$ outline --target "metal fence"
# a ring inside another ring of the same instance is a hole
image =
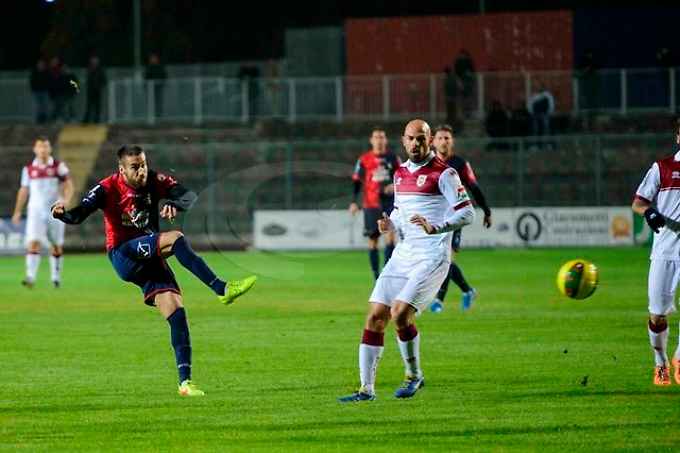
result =
[[[200,246],[246,247],[251,243],[253,211],[257,209],[303,209],[310,210],[345,209],[351,201],[352,185],[350,178],[357,156],[369,147],[364,141],[260,142],[248,144],[224,143],[169,145],[146,145],[150,167],[168,172],[199,193],[197,205],[179,221]],[[457,152],[471,162],[491,207],[534,206],[617,206],[629,204],[642,177],[653,161],[677,151],[673,135],[557,136],[541,143],[532,138],[495,141],[484,139],[462,139],[457,142]],[[82,226],[69,228],[68,242],[72,247],[99,248],[103,243],[101,214]],[[97,167],[88,180],[91,185],[115,170],[115,144],[106,144],[101,152]],[[6,184],[2,202],[10,215],[15,191],[12,184],[18,184],[18,169],[8,164],[0,174]],[[10,155],[9,150],[0,147],[2,156]]]
[[[245,80],[215,76],[203,76],[170,78],[162,83],[146,81],[133,77],[111,78],[103,101],[104,119],[110,123],[179,121],[200,124],[212,121],[229,121],[246,122],[261,118],[277,118],[292,122],[311,120],[394,120],[420,115],[430,118],[446,117],[447,101],[444,76],[440,74],[414,75],[354,76],[319,78],[264,78]],[[540,89],[547,88],[556,97],[556,113],[575,116],[594,112],[626,114],[630,112],[676,112],[680,104],[676,91],[680,77],[680,72],[674,68],[602,70],[588,75],[572,71],[518,72],[496,72],[478,73],[468,96],[455,98],[465,116],[483,118],[492,102],[499,101],[508,109],[515,109],[525,104],[528,97]],[[26,79],[0,79],[0,119],[31,121],[33,116],[32,96]],[[85,86],[75,101],[76,121],[83,117]],[[78,73],[80,80],[85,81],[84,74]]]

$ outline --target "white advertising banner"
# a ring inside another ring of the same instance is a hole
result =
[[[492,211],[493,226],[489,229],[483,228],[483,213],[478,210],[474,224],[463,228],[462,247],[573,246],[608,246],[633,244],[633,214],[629,207],[544,207],[540,208],[499,208]],[[254,246],[259,249],[271,250],[356,249],[365,247],[366,241],[362,235],[363,227],[363,215],[352,216],[345,210],[282,210],[278,211],[256,211],[254,225]]]
[[[24,234],[25,224],[25,220],[22,220],[21,224],[15,226],[8,217],[7,219],[0,219],[0,255],[17,255],[25,253]]]

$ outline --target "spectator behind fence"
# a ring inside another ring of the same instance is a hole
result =
[[[79,82],[76,76],[66,64],[63,64],[60,81],[62,88],[64,103],[64,119],[66,122],[70,122],[74,121],[76,116],[75,107],[75,100],[76,96],[79,92]]]
[[[47,66],[44,60],[40,58],[32,71],[30,77],[30,86],[34,102],[34,110],[35,120],[37,124],[43,124],[48,120],[49,110],[49,96],[48,92],[49,84],[49,74],[47,70]]]
[[[510,120],[508,112],[498,100],[494,100],[491,105],[490,110],[486,118],[485,126],[488,136],[494,138],[501,138],[509,136]],[[493,140],[488,144],[487,149],[506,149],[508,144],[501,140]]]
[[[258,112],[258,101],[260,93],[258,79],[260,76],[260,69],[256,66],[241,66],[238,73],[238,77],[241,82],[246,82],[248,102],[248,110],[251,117],[257,116]]]
[[[155,116],[159,118],[163,116],[163,96],[165,81],[167,78],[167,73],[164,65],[160,61],[160,56],[156,53],[151,53],[149,56],[149,62],[146,68],[145,79],[152,86],[152,90],[154,97]]]
[[[98,56],[93,56],[90,58],[87,75],[87,102],[85,115],[83,121],[85,123],[99,123],[100,119],[102,95],[105,89],[107,81],[105,71],[101,66]]]
[[[53,57],[50,61],[50,65],[48,73],[48,93],[52,106],[50,117],[50,121],[59,121],[63,120],[64,113],[65,95],[63,88],[63,74],[61,60],[57,57]]]
[[[473,101],[475,74],[475,68],[474,63],[470,54],[467,50],[461,49],[454,63],[454,70],[458,83],[458,93],[462,94],[459,110],[460,113],[462,107],[462,113],[466,115],[470,113],[473,109],[472,103]]]
[[[598,87],[599,83],[597,72],[598,68],[593,51],[589,50],[582,57],[577,68],[578,90],[578,100],[579,110],[585,111],[585,115],[582,115],[584,123],[584,129],[589,130],[593,127],[594,119],[597,113],[597,109],[599,105],[599,91]]]
[[[525,99],[519,98],[514,108],[511,112],[510,119],[510,135],[513,137],[524,137],[529,135],[531,130],[531,116],[526,107]]]
[[[555,110],[555,103],[554,98],[550,92],[544,87],[541,87],[537,93],[530,97],[527,103],[527,108],[532,118],[532,135],[537,136],[541,136],[550,135],[550,118]]]
[[[447,66],[444,70],[444,87],[446,110],[446,121],[447,123],[456,127],[459,118],[458,113],[457,103],[459,103],[458,99],[458,82],[457,77],[450,67]]]

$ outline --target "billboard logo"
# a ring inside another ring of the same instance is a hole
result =
[[[540,219],[534,213],[528,212],[519,216],[516,223],[516,231],[520,239],[527,243],[538,240],[542,232],[542,225]]]

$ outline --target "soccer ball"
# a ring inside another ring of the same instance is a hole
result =
[[[577,259],[566,262],[560,269],[557,275],[556,283],[559,290],[562,294],[570,298],[577,299],[584,299],[592,295],[596,289],[598,284],[598,269],[594,264],[586,260],[581,259]]]

